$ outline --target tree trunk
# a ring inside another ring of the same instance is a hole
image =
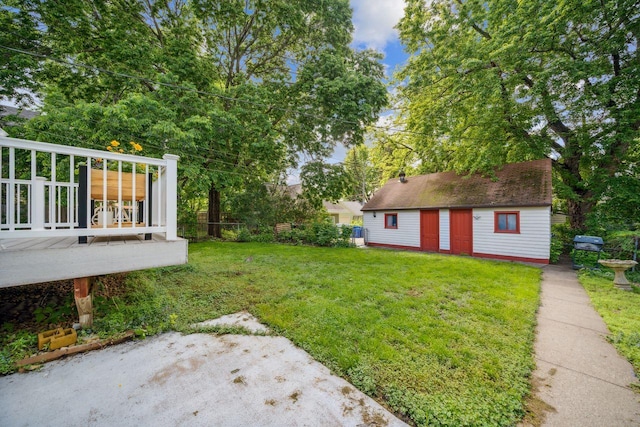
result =
[[[221,213],[220,192],[213,184],[210,188],[208,198],[208,235],[218,238],[221,238],[221,229],[220,225],[221,217]]]
[[[593,204],[589,201],[584,198],[579,199],[581,200],[567,200],[567,204],[570,226],[574,230],[581,231],[586,229],[585,223],[586,219],[586,216],[590,211]]]

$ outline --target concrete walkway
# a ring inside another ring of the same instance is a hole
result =
[[[619,355],[614,347],[605,338],[609,332],[601,317],[594,309],[586,292],[578,282],[576,272],[566,265],[550,265],[543,270],[541,305],[537,318],[538,322],[535,349],[537,368],[534,373],[534,383],[538,388],[537,397],[548,405],[544,426],[640,426],[640,393],[633,391],[629,384],[638,382],[628,361]]]

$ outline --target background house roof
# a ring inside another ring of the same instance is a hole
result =
[[[339,213],[349,214],[353,216],[362,216],[361,210],[362,206],[359,202],[351,201],[340,201],[336,203],[332,203],[327,201],[323,201],[323,205],[327,211],[331,214],[341,214]]]
[[[30,119],[36,117],[41,113],[25,109],[20,109],[13,107],[5,105],[0,105],[0,117],[3,117],[11,115],[16,116],[16,114],[19,118],[26,119]]]
[[[508,164],[496,170],[494,177],[484,177],[479,174],[462,176],[452,172],[447,172],[407,177],[407,182],[402,183],[396,178],[388,181],[371,199],[362,209],[364,211],[398,209],[491,207],[540,206],[551,205],[552,198],[551,175],[551,159],[544,159],[533,161]]]

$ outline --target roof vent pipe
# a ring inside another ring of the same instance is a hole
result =
[[[402,183],[406,183],[407,181],[405,177],[406,177],[406,173],[405,175],[404,171],[400,171],[399,176],[399,181]]]

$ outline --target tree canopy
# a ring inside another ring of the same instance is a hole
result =
[[[361,143],[365,126],[375,120],[387,100],[379,54],[372,51],[355,51],[349,47],[353,28],[348,0],[300,1],[266,0],[180,0],[169,2],[145,0],[47,2],[38,0],[16,0],[15,10],[30,17],[48,61],[37,57],[38,81],[42,86],[45,114],[28,125],[25,135],[54,142],[103,148],[110,139],[137,140],[149,154],[171,151],[181,155],[180,170],[181,187],[191,195],[208,195],[209,222],[220,222],[221,193],[238,190],[255,181],[270,181],[288,167],[296,166],[300,152],[317,162],[330,153],[337,142],[348,145]],[[34,56],[11,51],[12,58],[29,58],[33,62]],[[210,233],[220,232],[212,226]]]
[[[501,0],[407,0],[405,15],[399,25],[400,35],[412,56],[398,76],[400,82],[401,122],[410,133],[401,140],[392,138],[385,142],[400,148],[422,170],[488,171],[494,166],[508,162],[547,157],[553,158],[555,192],[567,202],[572,228],[584,228],[588,213],[614,209],[618,221],[639,220],[640,162],[638,151],[640,123],[640,52],[637,48],[640,35],[640,14],[636,0],[593,1],[571,0],[562,2]],[[614,196],[622,185],[629,199]]]

